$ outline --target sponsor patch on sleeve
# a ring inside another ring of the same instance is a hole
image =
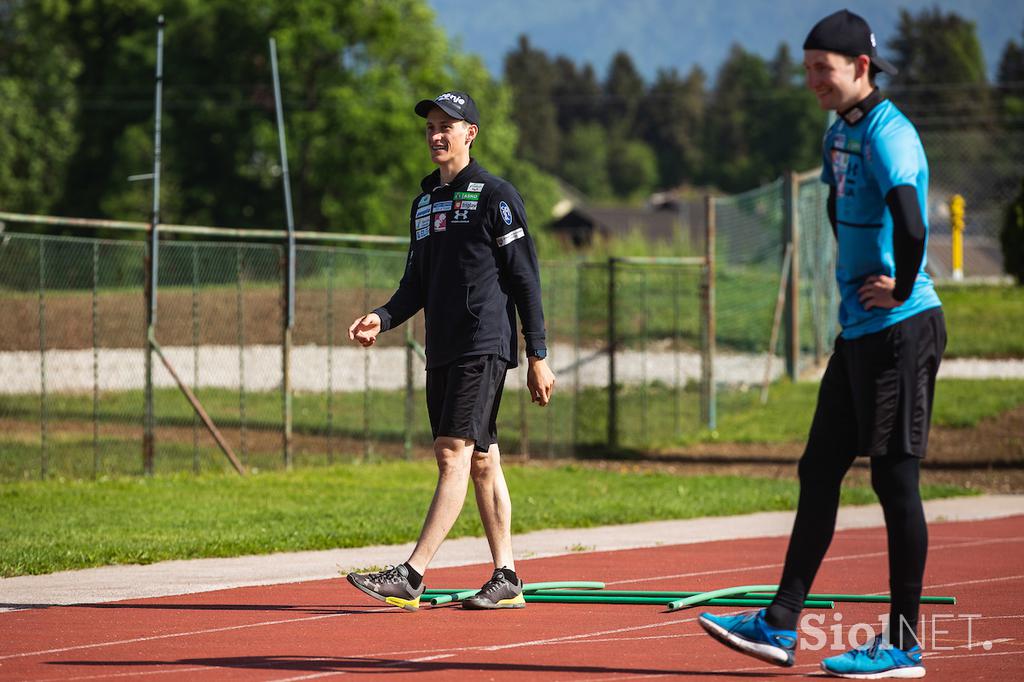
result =
[[[525,236],[525,232],[523,228],[518,228],[497,238],[498,247],[503,247],[512,242]]]
[[[417,241],[425,238],[429,236],[430,232],[430,228],[429,223],[426,227],[422,228],[416,230],[415,235]]]
[[[513,219],[512,212],[509,206],[505,201],[501,201],[499,205],[500,214],[504,222],[508,225],[512,225]]]
[[[467,189],[469,192],[477,192],[481,191],[484,187],[486,183],[478,183],[474,182],[468,184]]]
[[[416,217],[419,218],[430,214],[431,206],[428,204],[419,207],[416,212]]]
[[[417,230],[421,229],[425,227],[429,227],[430,223],[430,216],[424,216],[416,219],[415,223],[415,227]]]
[[[431,195],[429,194],[424,194],[420,199],[418,205],[419,206],[423,206],[429,203],[430,203],[430,199]]]

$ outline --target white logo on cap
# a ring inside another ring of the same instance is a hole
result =
[[[434,101],[439,103],[443,101],[451,101],[461,106],[467,103],[465,99],[454,94],[450,92],[448,92],[438,96]]]
[[[870,41],[872,46],[875,47],[877,46],[875,36],[873,33],[870,33]]]

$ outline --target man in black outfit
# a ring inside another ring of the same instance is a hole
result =
[[[735,616],[702,615],[699,622],[711,636],[740,651],[778,665],[793,666],[800,611],[833,536],[842,480],[857,456],[871,457],[871,480],[882,506],[887,527],[891,605],[888,637],[877,636],[868,646],[822,660],[823,671],[834,676],[870,679],[924,677],[925,671],[915,633],[927,551],[927,530],[919,489],[920,462],[926,452],[936,375],[947,340],[940,300],[926,271],[928,164],[915,126],[873,85],[876,71],[895,73],[897,69],[876,54],[874,35],[862,17],[843,9],[819,21],[803,43],[806,78],[821,107],[839,114],[824,139],[822,180],[829,186],[828,214],[838,241],[836,276],[842,298],[839,315],[842,330],[822,381],[808,441],[799,465],[800,492],[798,508],[778,592],[768,609]]]
[[[515,315],[518,308],[529,364],[527,384],[533,401],[547,406],[556,380],[546,362],[546,347],[538,262],[521,197],[512,184],[487,172],[470,155],[470,148],[479,131],[479,114],[474,101],[466,92],[448,91],[431,100],[420,100],[414,111],[426,120],[426,138],[432,161],[440,167],[421,181],[422,190],[410,208],[410,246],[405,272],[396,292],[386,304],[359,318],[349,327],[349,337],[365,347],[373,346],[378,334],[398,326],[423,308],[426,331],[426,392],[439,480],[416,547],[406,562],[377,573],[347,575],[353,585],[370,596],[408,610],[417,610],[424,588],[422,576],[462,510],[470,476],[496,570],[477,595],[462,602],[469,609],[522,608],[522,582],[515,573],[510,530],[511,504],[498,450],[496,420],[507,370],[519,366]]]

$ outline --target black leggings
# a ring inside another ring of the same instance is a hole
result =
[[[908,649],[915,643],[921,591],[927,551],[928,535],[919,488],[920,459],[912,456],[884,455],[871,458],[871,481],[883,509],[888,537],[889,581],[891,598],[890,639],[898,647]],[[799,463],[800,492],[797,512],[778,592],[767,612],[768,620],[774,626],[795,631],[804,600],[833,537],[839,503],[841,481],[853,462],[852,458],[821,455],[808,451]]]

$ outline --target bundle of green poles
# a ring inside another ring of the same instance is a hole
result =
[[[552,582],[526,583],[523,588],[524,598],[527,602],[562,603],[661,605],[672,611],[694,606],[764,607],[769,605],[777,589],[777,585],[755,585],[739,586],[707,591],[605,590],[605,583],[592,581],[562,581]],[[886,595],[831,594],[808,594],[804,604],[805,608],[833,609],[836,602],[888,603],[891,599]],[[478,589],[437,588],[424,590],[422,598],[434,606],[460,601],[476,594]],[[955,596],[921,596],[921,604],[956,604]]]

